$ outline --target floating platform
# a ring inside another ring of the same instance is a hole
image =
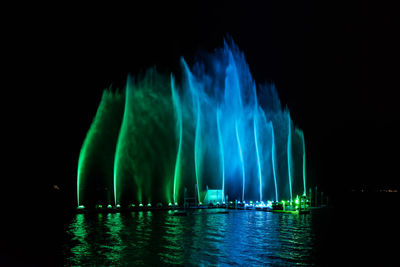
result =
[[[216,206],[211,206],[201,205],[197,207],[195,206],[186,207],[173,205],[174,206],[156,207],[143,206],[127,207],[111,207],[93,208],[89,209],[83,208],[78,208],[76,209],[76,213],[82,214],[89,213],[122,213],[126,212],[147,211],[186,211],[190,210],[207,209],[226,209],[226,207]]]
[[[229,209],[234,210],[260,211],[269,212],[279,213],[294,214],[305,214],[310,213],[310,208],[300,210],[288,209],[277,209],[264,207],[262,208],[251,207],[253,208],[245,207],[239,207],[235,208],[231,207],[210,206],[202,205],[197,207],[195,206],[189,207],[177,206],[155,207],[142,206],[136,207],[116,207],[94,208],[92,209],[78,208],[75,213],[81,214],[104,213],[123,213],[127,212],[150,211],[175,211],[173,215],[176,216],[186,216],[190,211],[202,209],[224,209],[211,214],[229,214]]]
[[[272,210],[265,210],[268,212],[280,213],[297,214],[306,214],[310,213],[310,210],[309,209],[305,210],[276,210],[270,209]]]

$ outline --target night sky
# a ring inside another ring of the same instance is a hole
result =
[[[117,7],[103,6],[78,6],[36,7],[35,11],[28,8],[18,17],[10,18],[7,23],[16,27],[9,31],[11,67],[18,70],[10,88],[12,107],[6,110],[13,115],[10,120],[10,133],[21,144],[16,150],[13,144],[7,144],[12,150],[10,173],[15,183],[11,194],[25,192],[30,196],[48,200],[54,197],[65,206],[75,206],[76,170],[80,148],[97,108],[103,90],[108,87],[123,88],[128,74],[136,75],[155,65],[160,72],[179,72],[179,60],[182,55],[191,65],[199,53],[210,52],[223,45],[224,37],[232,38],[244,53],[256,83],[272,82],[276,85],[282,104],[289,107],[294,123],[305,131],[309,184],[332,194],[361,187],[399,187],[397,168],[399,156],[398,77],[398,24],[393,7],[368,5],[363,3],[347,5],[314,3],[307,1],[289,3],[257,1],[253,3],[224,1],[193,4],[165,2]],[[52,188],[56,183],[60,190]]]

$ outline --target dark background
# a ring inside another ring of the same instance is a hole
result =
[[[62,258],[54,243],[62,247],[61,222],[72,213],[76,205],[76,172],[80,148],[94,116],[103,90],[108,87],[123,88],[129,73],[136,75],[155,65],[162,72],[178,72],[180,55],[192,64],[197,53],[221,47],[225,37],[231,37],[244,53],[256,83],[272,82],[276,85],[282,104],[288,106],[295,124],[304,130],[306,144],[308,184],[312,187],[317,186],[334,200],[359,201],[381,200],[373,208],[378,209],[399,199],[375,194],[365,195],[350,192],[364,189],[399,188],[398,167],[399,151],[398,80],[399,66],[398,17],[394,6],[368,4],[363,1],[350,3],[299,1],[291,3],[279,1],[218,1],[181,2],[166,1],[139,5],[115,6],[93,4],[89,6],[47,5],[2,7],[2,59],[4,80],[1,100],[3,144],[2,179],[3,216],[1,263],[36,262],[42,266],[45,259]],[[395,219],[390,227],[377,217],[354,232],[355,226],[348,227],[339,214],[323,232],[327,233],[338,225],[339,229],[331,233],[330,247],[340,247],[346,237],[360,240],[372,255],[375,245],[370,243],[368,232],[372,230],[379,244],[389,244]],[[323,256],[329,259],[331,250],[327,249]]]
[[[200,51],[210,52],[223,45],[224,37],[231,37],[244,53],[256,83],[272,82],[276,85],[282,104],[288,106],[295,123],[304,130],[307,154],[307,173],[310,187],[316,186],[333,196],[362,188],[399,188],[397,165],[399,156],[397,91],[399,87],[398,75],[398,23],[393,7],[354,2],[350,4],[324,3],[305,1],[292,3],[233,1],[200,2],[170,2],[123,6],[94,5],[88,6],[34,6],[15,9],[16,15],[5,18],[8,70],[16,70],[8,87],[4,99],[6,131],[14,141],[6,142],[5,147],[10,149],[6,175],[12,186],[5,192],[20,199],[70,208],[76,206],[76,170],[80,148],[97,108],[103,90],[108,87],[123,88],[128,74],[136,75],[155,65],[162,72],[179,72],[179,59],[182,55],[191,64]],[[61,190],[53,189],[56,184]]]

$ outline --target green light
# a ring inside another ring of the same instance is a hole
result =
[[[141,203],[140,202],[139,207],[143,207],[143,204]]]
[[[197,186],[198,200],[200,200],[200,186],[199,182],[200,178],[200,151],[199,153],[200,147],[200,137],[199,137],[201,132],[200,115],[200,108],[199,97],[197,97],[197,111],[196,122],[195,141],[194,153],[195,163],[195,170],[196,182]]]
[[[168,206],[172,206],[172,205],[171,201],[168,205]]]
[[[174,200],[177,196],[181,187],[179,173],[181,163],[177,162],[181,157],[177,157],[178,141],[174,134],[174,111],[173,100],[171,96],[171,77],[158,74],[155,69],[151,69],[142,77],[133,79],[129,78],[126,85],[125,108],[117,142],[117,147],[115,151],[114,170],[115,203],[126,201],[147,205],[148,201],[155,203],[162,202],[167,203]],[[176,169],[175,182],[174,179],[174,167],[177,163]]]
[[[84,205],[80,205],[76,208],[80,209],[84,209],[86,207]]]
[[[135,207],[135,203],[134,205],[133,203],[129,206],[134,207]]]
[[[105,90],[103,94],[96,113],[84,140],[79,155],[77,174],[77,194],[78,206],[87,201],[90,196],[86,196],[85,193],[89,186],[112,188],[113,164],[113,156],[115,149],[116,141],[122,116],[123,104],[123,96],[118,92],[113,92],[110,90]],[[113,199],[113,191],[103,191],[100,198]],[[103,153],[97,153],[100,148]],[[93,178],[100,175],[99,179]]]
[[[119,208],[121,207],[120,204],[117,204],[116,207]]]
[[[173,195],[174,201],[178,201],[178,189],[180,182],[181,173],[180,172],[181,168],[180,163],[181,159],[182,147],[182,134],[183,136],[182,127],[183,129],[182,122],[182,113],[179,98],[175,90],[173,77],[171,75],[171,82],[172,98],[173,102],[177,115],[179,123],[179,142],[175,165],[174,180]]]
[[[175,205],[178,206],[178,202],[175,202]]]
[[[96,208],[102,208],[102,205],[100,204],[96,206],[98,207]]]
[[[283,117],[272,117],[261,109],[256,93],[254,101],[248,102],[241,93],[242,82],[234,64],[229,63],[232,59],[228,59],[229,68],[222,72],[215,71],[219,79],[225,75],[225,87],[219,88],[219,82],[215,83],[211,74],[210,78],[211,86],[215,85],[218,98],[208,94],[208,83],[191,75],[189,68],[185,65],[189,86],[175,84],[174,77],[160,84],[158,75],[146,75],[146,79],[139,78],[126,86],[126,97],[119,96],[126,105],[119,105],[121,116],[118,127],[111,127],[116,141],[111,154],[97,148],[104,143],[103,139],[92,144],[92,138],[97,139],[100,134],[108,135],[103,129],[115,117],[107,115],[107,120],[96,118],[104,115],[100,107],[82,147],[79,158],[77,191],[78,205],[92,203],[91,208],[119,208],[121,202],[124,209],[131,203],[155,203],[157,208],[160,202],[172,206],[184,202],[178,197],[189,196],[197,195],[193,201],[202,205],[201,200],[218,204],[225,203],[225,173],[233,190],[229,190],[229,198],[240,200],[245,203],[244,199],[257,199],[249,203],[263,204],[262,200],[273,199],[274,195],[262,196],[273,192],[272,175],[274,179],[276,204],[278,202],[277,179],[284,180],[279,187],[283,197],[291,200],[285,205],[303,203],[302,199],[292,199],[297,194],[302,194],[298,187],[301,168],[296,164],[301,155],[297,150],[298,143],[295,125],[288,112],[280,110],[278,115]],[[274,132],[272,127],[272,149],[270,145],[269,133],[264,134],[265,129],[269,130],[272,126],[272,118],[278,122],[282,121],[285,128],[278,124],[277,132],[280,142],[275,147]],[[109,173],[97,172],[98,167],[102,168],[103,158],[107,156],[115,159],[108,164],[114,166],[114,176],[109,168]],[[223,192],[216,199],[203,198],[209,194],[208,186]],[[303,148],[303,184],[305,189],[305,153]],[[268,117],[267,129],[260,123],[264,116]],[[91,200],[85,199],[84,192],[91,193]],[[278,156],[275,150],[288,153]],[[140,204],[139,207],[151,207],[151,204]],[[98,129],[99,121],[106,125]],[[216,61],[225,69],[225,63]],[[223,98],[219,91],[227,93]],[[252,196],[248,195],[250,184]],[[99,202],[106,205],[92,205]],[[207,194],[204,188],[207,183]],[[284,137],[280,134],[284,129]],[[270,164],[272,158],[272,172]],[[164,134],[162,139],[159,134]]]
[[[291,129],[291,122],[290,115],[288,112],[288,119],[289,129],[287,147],[287,152],[288,170],[289,185],[290,193],[290,197],[291,201],[293,200],[292,191],[292,170],[291,172],[292,164],[292,144],[291,140],[292,136]]]

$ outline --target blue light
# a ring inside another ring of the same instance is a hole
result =
[[[305,194],[305,151],[304,136],[292,120],[288,108],[283,109],[275,87],[269,84],[258,86],[252,77],[244,56],[232,42],[205,58],[205,62],[195,62],[192,69],[182,57],[182,82],[176,82],[172,75],[164,77],[149,71],[142,80],[138,78],[137,84],[127,81],[125,97],[105,94],[101,102],[88,135],[97,137],[86,138],[80,154],[78,170],[78,205],[101,200],[93,199],[87,203],[89,197],[82,195],[86,189],[94,186],[85,183],[94,179],[88,177],[96,171],[86,169],[101,165],[96,154],[100,153],[107,159],[107,153],[98,147],[104,140],[92,140],[107,134],[107,126],[105,134],[97,125],[117,119],[115,115],[108,115],[108,102],[110,97],[121,97],[122,101],[116,104],[121,109],[120,116],[123,122],[113,126],[116,133],[121,133],[113,139],[117,146],[108,157],[113,158],[114,166],[113,170],[102,170],[103,177],[96,186],[102,188],[109,187],[108,197],[116,208],[121,207],[117,203],[139,203],[144,200],[146,208],[152,206],[146,202],[151,199],[158,208],[158,203],[169,203],[168,206],[178,206],[178,201],[182,204],[185,193],[192,198],[196,194],[196,202],[202,205],[201,201],[209,203],[211,199],[204,200],[206,186],[222,192],[215,201],[225,204],[230,199],[240,199],[239,204],[246,204],[245,200],[255,199],[255,206],[264,208],[266,199],[289,199],[288,206],[296,194]],[[146,149],[146,158],[135,152]],[[114,176],[108,183],[106,174],[113,172]],[[153,168],[161,163],[166,165],[162,168]],[[168,172],[174,168],[174,175]],[[114,182],[112,193],[110,183]],[[130,188],[122,190],[125,185]]]

